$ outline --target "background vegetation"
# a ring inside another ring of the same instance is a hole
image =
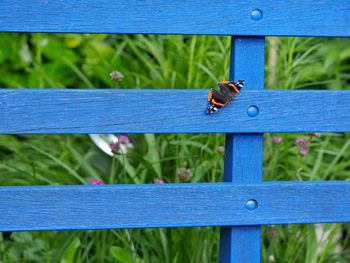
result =
[[[228,76],[230,37],[199,36],[77,35],[34,34],[0,34],[0,86],[7,88],[117,88],[108,75],[115,69],[125,76],[118,88],[208,88]],[[134,148],[126,154],[111,158],[103,153],[92,143],[87,135],[0,135],[0,185],[49,185],[86,184],[92,179],[102,180],[106,183],[154,183],[156,179],[163,179],[166,183],[217,182],[222,181],[224,134],[157,135],[147,134],[143,135],[130,135]],[[0,233],[0,262],[191,262],[216,262],[218,254],[218,228],[205,228],[42,232]],[[350,71],[350,39],[286,38],[268,38],[266,52],[266,87],[273,89],[349,89]],[[304,152],[294,143],[296,139],[309,140],[308,134],[265,135],[264,160],[264,180],[350,180],[350,135],[337,133],[314,136]],[[277,226],[263,226],[263,242],[262,257],[264,262],[349,262],[350,245],[348,225],[339,224],[320,226],[309,225]],[[185,178],[179,171],[187,173]]]

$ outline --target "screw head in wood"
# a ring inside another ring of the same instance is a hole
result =
[[[255,210],[258,206],[258,202],[256,200],[252,199],[251,199],[247,201],[245,207],[247,208],[245,209],[251,210]]]
[[[258,21],[262,19],[263,15],[262,11],[259,9],[255,9],[251,11],[251,19],[255,21]]]
[[[256,106],[253,105],[251,106],[247,109],[247,112],[248,116],[252,117],[256,117],[259,113],[259,108]]]

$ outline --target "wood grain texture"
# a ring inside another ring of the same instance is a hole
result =
[[[7,32],[63,32],[86,33],[130,33],[173,34],[260,35],[338,36],[350,36],[350,30],[349,26],[350,20],[350,2],[341,0],[309,1],[295,1],[291,0],[279,1],[250,1],[240,0],[230,1],[226,0],[222,1],[218,0],[204,2],[199,0],[179,1],[164,1],[156,0],[152,1],[122,0],[117,1],[101,0],[70,1],[64,0],[33,0],[29,1],[9,0],[3,0],[1,4],[0,21],[0,31]],[[250,18],[253,9],[260,9],[263,14],[263,18],[257,22]]]
[[[243,133],[266,132],[350,132],[350,91],[256,91],[252,89],[255,85],[247,81],[246,88],[237,96],[236,101],[219,110],[217,114],[206,115],[208,90],[66,90],[0,89],[0,133],[5,134],[75,133],[224,133],[232,132]],[[260,110],[259,115],[255,117],[248,117],[247,108],[252,105],[257,105]]]
[[[234,225],[291,224],[338,222],[350,222],[350,207],[348,203],[350,196],[350,182],[329,182],[272,182],[249,184],[215,183],[199,184],[136,185],[72,186],[0,187],[0,231],[48,230],[83,229],[134,228],[169,227],[217,226]],[[251,212],[245,208],[245,202],[250,199],[258,200],[259,207]]]
[[[224,181],[235,183],[254,183],[262,181],[262,166],[263,138],[262,134],[253,133],[251,134],[234,134],[230,133],[226,135]],[[242,79],[243,77],[251,84],[246,87],[246,91],[256,90],[261,93],[264,87],[264,63],[265,41],[263,37],[241,37],[233,39],[231,53],[230,79]],[[222,227],[220,235],[220,255],[219,259],[220,263],[260,262],[260,244],[261,226],[247,226],[245,227],[239,226],[237,227]],[[237,121],[233,116],[232,120]]]

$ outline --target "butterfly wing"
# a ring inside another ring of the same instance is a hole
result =
[[[225,106],[226,105],[231,101],[232,101],[232,97],[230,96],[225,95],[221,90],[216,90],[212,89],[209,91],[208,98],[208,103],[209,101],[208,108],[208,113],[210,114],[214,113],[219,109]]]
[[[219,89],[220,90],[216,90],[212,89],[209,91],[208,98],[208,112],[209,114],[214,113],[219,109],[225,106],[229,103],[234,100],[235,96],[240,92],[244,85],[244,80],[239,80],[235,82],[229,81],[222,81],[217,84]]]

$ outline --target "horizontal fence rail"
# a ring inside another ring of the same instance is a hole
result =
[[[53,89],[47,90],[19,89],[0,89],[0,134],[36,134],[49,133],[53,134],[78,133],[223,133],[231,132],[248,133],[275,132],[350,132],[350,91],[282,91],[274,90],[256,91],[242,90],[233,103],[219,110],[217,114],[206,115],[208,90],[99,90]],[[259,111],[258,116],[250,117],[247,113],[251,106],[257,107]]]
[[[0,231],[49,230],[126,228],[170,227],[211,226],[310,223],[343,222],[350,222],[350,207],[348,203],[350,196],[350,182],[327,181],[329,182],[268,182],[245,185],[228,183],[187,184],[149,185],[72,186],[5,187],[0,187]],[[253,199],[257,202],[257,208],[253,210],[246,209],[246,202]]]
[[[0,31],[5,32],[61,32],[84,33],[133,33],[156,34],[189,34],[246,35],[267,36],[271,35],[316,36],[350,36],[349,18],[350,1],[337,0],[329,1],[297,1],[293,0],[277,1],[253,1],[237,0],[233,1],[219,0],[203,2],[198,0],[186,1],[146,1],[130,0],[118,1],[102,0],[98,1],[92,0],[81,1],[51,0],[40,0],[24,1],[2,0],[0,11]]]

